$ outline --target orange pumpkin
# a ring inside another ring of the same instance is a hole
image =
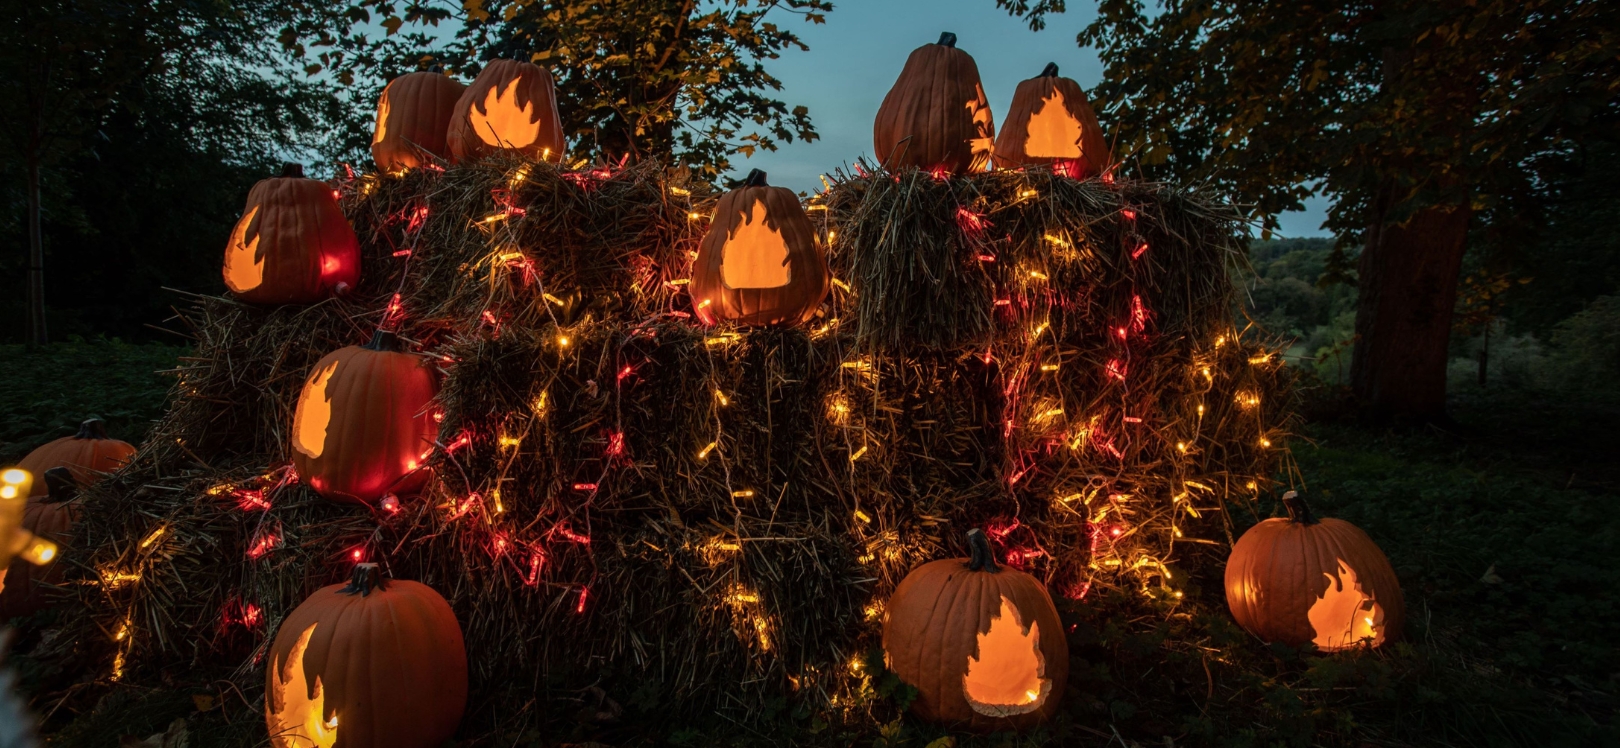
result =
[[[1297,493],[1290,491],[1282,498],[1290,517],[1268,519],[1247,530],[1234,547],[1225,570],[1225,587],[1228,604],[1237,622],[1260,639],[1298,647],[1310,642],[1323,651],[1336,651],[1366,644],[1376,646],[1399,638],[1404,620],[1404,603],[1397,577],[1383,552],[1362,530],[1347,522],[1333,518],[1317,519]]]
[[[1067,172],[1076,179],[1102,174],[1109,166],[1111,156],[1096,116],[1079,84],[1074,80],[1059,76],[1057,64],[1050,62],[1039,76],[1019,83],[994,148],[995,164],[1002,168],[1015,168],[1028,165],[1062,163],[1074,164]]]
[[[689,287],[697,315],[706,325],[725,320],[747,325],[801,324],[811,317],[830,291],[830,273],[822,249],[816,244],[814,229],[793,191],[767,185],[765,173],[754,169],[741,186],[721,196],[708,232],[701,243]]]
[[[465,707],[468,688],[468,671],[462,631],[447,601],[430,587],[413,581],[384,581],[376,564],[359,564],[348,585],[330,585],[317,591],[290,613],[281,624],[266,661],[266,721],[274,748],[434,748],[453,737]]]
[[[974,529],[967,534],[972,557],[933,561],[913,570],[894,591],[884,616],[882,639],[888,669],[919,692],[910,710],[924,720],[980,731],[1023,728],[1052,716],[1060,702],[1068,675],[1068,651],[1064,629],[1044,584],[1022,571],[997,566],[982,530]]]
[[[924,45],[911,53],[900,75],[880,106],[874,128],[874,153],[881,163],[891,171],[911,167],[957,174],[967,171],[984,171],[989,165],[996,130],[973,57],[955,48],[956,36],[946,31],[937,44]]]
[[[389,493],[408,493],[418,489],[427,476],[421,468],[438,432],[428,407],[438,391],[438,377],[424,356],[404,352],[396,334],[380,329],[366,346],[347,346],[320,359],[306,381],[295,408],[291,447],[293,462],[303,481],[324,497],[338,501],[370,503]]]
[[[54,542],[60,550],[50,560],[39,566],[20,558],[13,560],[5,573],[4,585],[0,585],[0,618],[29,615],[46,607],[43,585],[61,585],[65,571],[54,560],[71,540],[71,528],[78,518],[78,507],[71,502],[76,493],[75,479],[67,467],[54,467],[44,472],[43,481],[48,487],[47,495],[29,499],[24,511],[22,528],[41,538]]]
[[[456,105],[466,86],[437,71],[421,71],[394,78],[384,89],[379,99],[374,136],[370,150],[379,170],[390,171],[419,167],[436,159],[448,159],[447,133]]]
[[[358,240],[340,208],[331,187],[322,181],[303,178],[302,166],[288,163],[280,177],[260,181],[250,191],[244,213],[234,228],[224,253],[223,274],[227,287],[237,298],[249,303],[269,305],[313,303],[355,285],[360,275],[360,253]]]
[[[67,467],[81,487],[86,487],[99,480],[100,474],[114,472],[124,465],[137,451],[130,443],[108,437],[104,420],[93,417],[84,421],[75,435],[54,440],[33,450],[19,462],[17,466],[35,475],[43,475],[52,468]],[[42,496],[47,494],[46,481],[40,480],[33,483],[30,496]]]
[[[531,63],[508,60],[494,60],[489,62],[457,101],[447,132],[448,145],[454,162],[474,160],[499,150],[515,151],[538,159],[561,160],[565,149],[565,138],[556,103],[554,81],[549,71]]]

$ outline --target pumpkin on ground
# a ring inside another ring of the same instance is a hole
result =
[[[281,624],[267,658],[266,689],[266,721],[274,748],[435,748],[453,737],[465,707],[468,689],[468,671],[462,631],[447,601],[430,587],[413,581],[384,580],[376,564],[357,564],[349,584],[322,587],[292,611]]]
[[[438,378],[425,356],[403,352],[401,342],[393,332],[379,330],[367,345],[346,347],[321,358],[308,377],[295,407],[291,446],[294,466],[302,480],[322,496],[337,501],[370,503],[389,493],[415,492],[427,477],[421,467],[437,436],[437,425],[428,408],[438,391]]]
[[[1039,76],[1019,83],[994,147],[994,161],[999,168],[1011,168],[1041,164],[1063,164],[1068,177],[1082,178],[1099,175],[1108,168],[1111,157],[1096,116],[1079,84],[1074,80],[1059,76],[1057,64],[1050,62]]]
[[[1318,520],[1297,493],[1290,491],[1282,498],[1290,517],[1268,519],[1247,530],[1234,547],[1225,570],[1225,587],[1228,604],[1238,624],[1263,640],[1297,646],[1313,643],[1323,651],[1336,651],[1367,644],[1375,647],[1400,637],[1404,616],[1404,602],[1397,578],[1386,556],[1364,532],[1352,524],[1332,517]]]
[[[313,303],[357,284],[360,272],[360,253],[358,240],[340,208],[331,187],[322,181],[304,178],[301,165],[287,163],[280,177],[262,180],[251,189],[244,212],[232,232],[225,251],[223,274],[228,289],[241,301],[269,305]]]
[[[754,169],[741,186],[721,196],[710,229],[701,243],[689,287],[697,315],[705,324],[726,321],[749,325],[800,325],[813,315],[830,290],[830,273],[822,249],[816,244],[814,229],[793,191],[767,185],[765,173]]]
[[[922,46],[911,53],[900,75],[880,106],[874,126],[874,154],[887,169],[896,170],[909,167],[955,174],[971,171],[985,171],[989,165],[995,134],[993,119],[973,57],[955,48],[956,36],[946,31],[937,43]]]
[[[0,619],[31,614],[46,607],[43,585],[61,585],[65,570],[54,559],[70,543],[72,526],[78,520],[78,507],[73,502],[77,488],[74,476],[67,467],[54,467],[45,471],[41,482],[48,486],[46,495],[28,499],[20,527],[36,536],[53,542],[60,549],[40,566],[21,558],[13,559],[5,572],[4,584],[0,586]]]
[[[381,171],[393,171],[418,167],[438,159],[448,159],[447,132],[458,100],[467,87],[438,71],[421,71],[394,78],[384,89],[379,99],[374,135],[371,149],[374,160]]]
[[[885,612],[882,639],[887,668],[919,692],[910,710],[924,720],[982,731],[1023,728],[1052,716],[1060,702],[1068,674],[1068,652],[1064,629],[1045,586],[1027,573],[997,565],[983,532],[975,528],[967,534],[972,557],[933,561],[912,571],[895,589]]]
[[[453,161],[460,162],[473,160],[500,150],[514,151],[539,159],[561,161],[565,147],[565,139],[556,102],[554,80],[549,71],[531,63],[508,60],[491,60],[456,102],[447,133],[448,144]]]
[[[69,469],[79,486],[87,487],[100,478],[100,474],[114,472],[124,465],[137,450],[129,443],[108,437],[105,424],[101,419],[92,417],[82,422],[78,431],[73,436],[59,438],[37,448],[22,459],[16,466],[36,476],[45,475],[51,468],[64,467]],[[44,496],[47,492],[46,480],[35,480],[31,492],[32,496]]]

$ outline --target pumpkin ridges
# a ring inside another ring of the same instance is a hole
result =
[[[309,303],[323,299],[340,284],[356,285],[360,270],[359,242],[326,183],[297,176],[290,175],[261,180],[250,189],[243,215],[254,214],[242,239],[258,241],[253,257],[263,260],[260,283],[246,290],[237,288],[225,272],[226,285],[238,299],[255,304]],[[225,255],[228,268],[234,248],[228,240]],[[336,267],[330,277],[324,269],[328,257]]]
[[[388,171],[401,168],[416,168],[437,159],[447,159],[449,155],[447,132],[455,111],[455,106],[467,86],[437,71],[419,71],[400,76],[389,82],[379,100],[379,109],[382,105],[381,97],[388,97],[389,107],[384,140],[372,142],[371,153],[380,170]]]

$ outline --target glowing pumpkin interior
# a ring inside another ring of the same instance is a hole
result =
[[[993,117],[981,84],[976,84],[976,97],[966,103],[966,107],[969,111],[975,124],[976,137],[970,142],[970,148],[973,155],[972,170],[977,171],[987,170],[990,166],[990,159],[994,142],[994,132]]]
[[[791,282],[791,270],[787,262],[789,251],[781,235],[766,225],[766,208],[763,201],[755,201],[749,215],[728,238],[721,251],[721,276],[724,284],[731,289],[755,289],[784,287]]]
[[[1308,611],[1308,617],[1315,634],[1314,643],[1323,651],[1336,651],[1348,648],[1369,640],[1372,646],[1381,645],[1384,639],[1384,612],[1374,599],[1362,590],[1354,570],[1341,559],[1337,560],[1337,575],[1323,573],[1328,581],[1327,587]]]
[[[386,87],[380,96],[376,120],[375,133],[373,143],[381,143],[386,137],[386,126],[390,111],[389,95],[389,91]]]
[[[1039,624],[1032,622],[1025,628],[1017,609],[1008,598],[1002,595],[1000,609],[987,630],[978,634],[976,656],[969,656],[963,684],[968,703],[975,712],[986,716],[1003,717],[1033,712],[1045,703],[1052,686],[1050,679],[1044,678],[1044,663],[1040,648]]]
[[[1069,112],[1060,91],[1055,89],[1043,100],[1041,108],[1032,114],[1028,122],[1025,153],[1028,157],[1074,159],[1078,158],[1083,154],[1079,145],[1082,135],[1082,126]]]
[[[497,147],[516,149],[527,147],[539,139],[540,125],[532,102],[523,106],[518,106],[516,90],[521,78],[514,78],[503,86],[490,88],[481,106],[473,106],[469,113],[469,121],[473,130],[484,143]]]
[[[272,663],[274,678],[273,692],[270,696],[269,726],[272,743],[278,748],[332,748],[338,739],[338,715],[334,712],[329,718],[324,713],[324,688],[318,676],[311,680],[305,672],[304,659],[310,638],[318,624],[311,624],[300,636],[282,663]]]
[[[260,286],[263,281],[264,261],[258,251],[260,236],[256,232],[251,241],[247,240],[247,234],[259,210],[259,205],[254,205],[237,223],[231,236],[225,262],[225,279],[232,290],[238,292],[250,291]]]
[[[313,373],[303,389],[296,408],[294,439],[294,447],[311,459],[319,458],[324,451],[328,428],[331,417],[331,393],[327,391],[328,384],[340,362],[335,360]]]

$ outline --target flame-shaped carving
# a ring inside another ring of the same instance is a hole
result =
[[[225,259],[225,280],[232,291],[239,293],[250,291],[260,286],[263,281],[264,261],[258,250],[260,235],[256,232],[251,241],[247,240],[246,236],[259,210],[259,205],[254,205],[237,223],[230,238]]]
[[[468,114],[470,126],[484,143],[501,148],[518,149],[531,145],[539,138],[540,126],[533,102],[521,107],[517,102],[516,89],[522,78],[513,78],[504,86],[490,88],[482,105],[471,107]]]
[[[968,703],[974,711],[987,716],[1002,717],[1031,712],[1040,707],[1050,693],[1051,681],[1044,677],[1044,663],[1040,648],[1039,624],[1032,621],[1027,629],[1023,626],[1018,609],[1003,595],[999,614],[992,618],[989,629],[977,635],[977,657],[970,657],[963,683]]]
[[[387,122],[390,112],[389,89],[385,88],[380,97],[379,102],[376,121],[374,138],[373,143],[380,143],[386,138]]]
[[[275,748],[333,748],[338,736],[338,714],[325,717],[324,690],[319,676],[313,677],[313,683],[304,670],[304,656],[317,624],[312,624],[303,631],[283,662],[273,662],[274,688],[267,698],[267,714],[271,740]]]
[[[1082,136],[1082,125],[1068,111],[1061,92],[1055,88],[1043,101],[1040,109],[1032,114],[1027,124],[1027,139],[1025,143],[1025,155],[1029,157],[1069,159],[1076,159],[1083,155],[1079,144]]]
[[[1337,561],[1337,575],[1324,573],[1329,583],[1322,595],[1307,612],[1315,635],[1314,642],[1323,651],[1335,651],[1349,648],[1367,640],[1374,646],[1381,644],[1384,638],[1384,612],[1381,606],[1361,589],[1355,571],[1341,559]]]
[[[975,125],[976,135],[971,141],[970,146],[973,157],[971,171],[985,171],[989,169],[994,142],[994,130],[993,117],[981,84],[976,84],[976,97],[966,103],[966,107],[970,112]]]
[[[731,289],[758,289],[783,287],[791,282],[791,269],[787,263],[789,251],[781,235],[766,225],[767,210],[764,201],[755,200],[749,215],[728,238],[721,251],[721,274],[723,283]]]
[[[327,391],[327,385],[339,365],[339,361],[335,360],[313,373],[303,389],[296,407],[295,420],[294,447],[311,459],[320,457],[324,450],[328,427],[331,416],[331,393]]]

